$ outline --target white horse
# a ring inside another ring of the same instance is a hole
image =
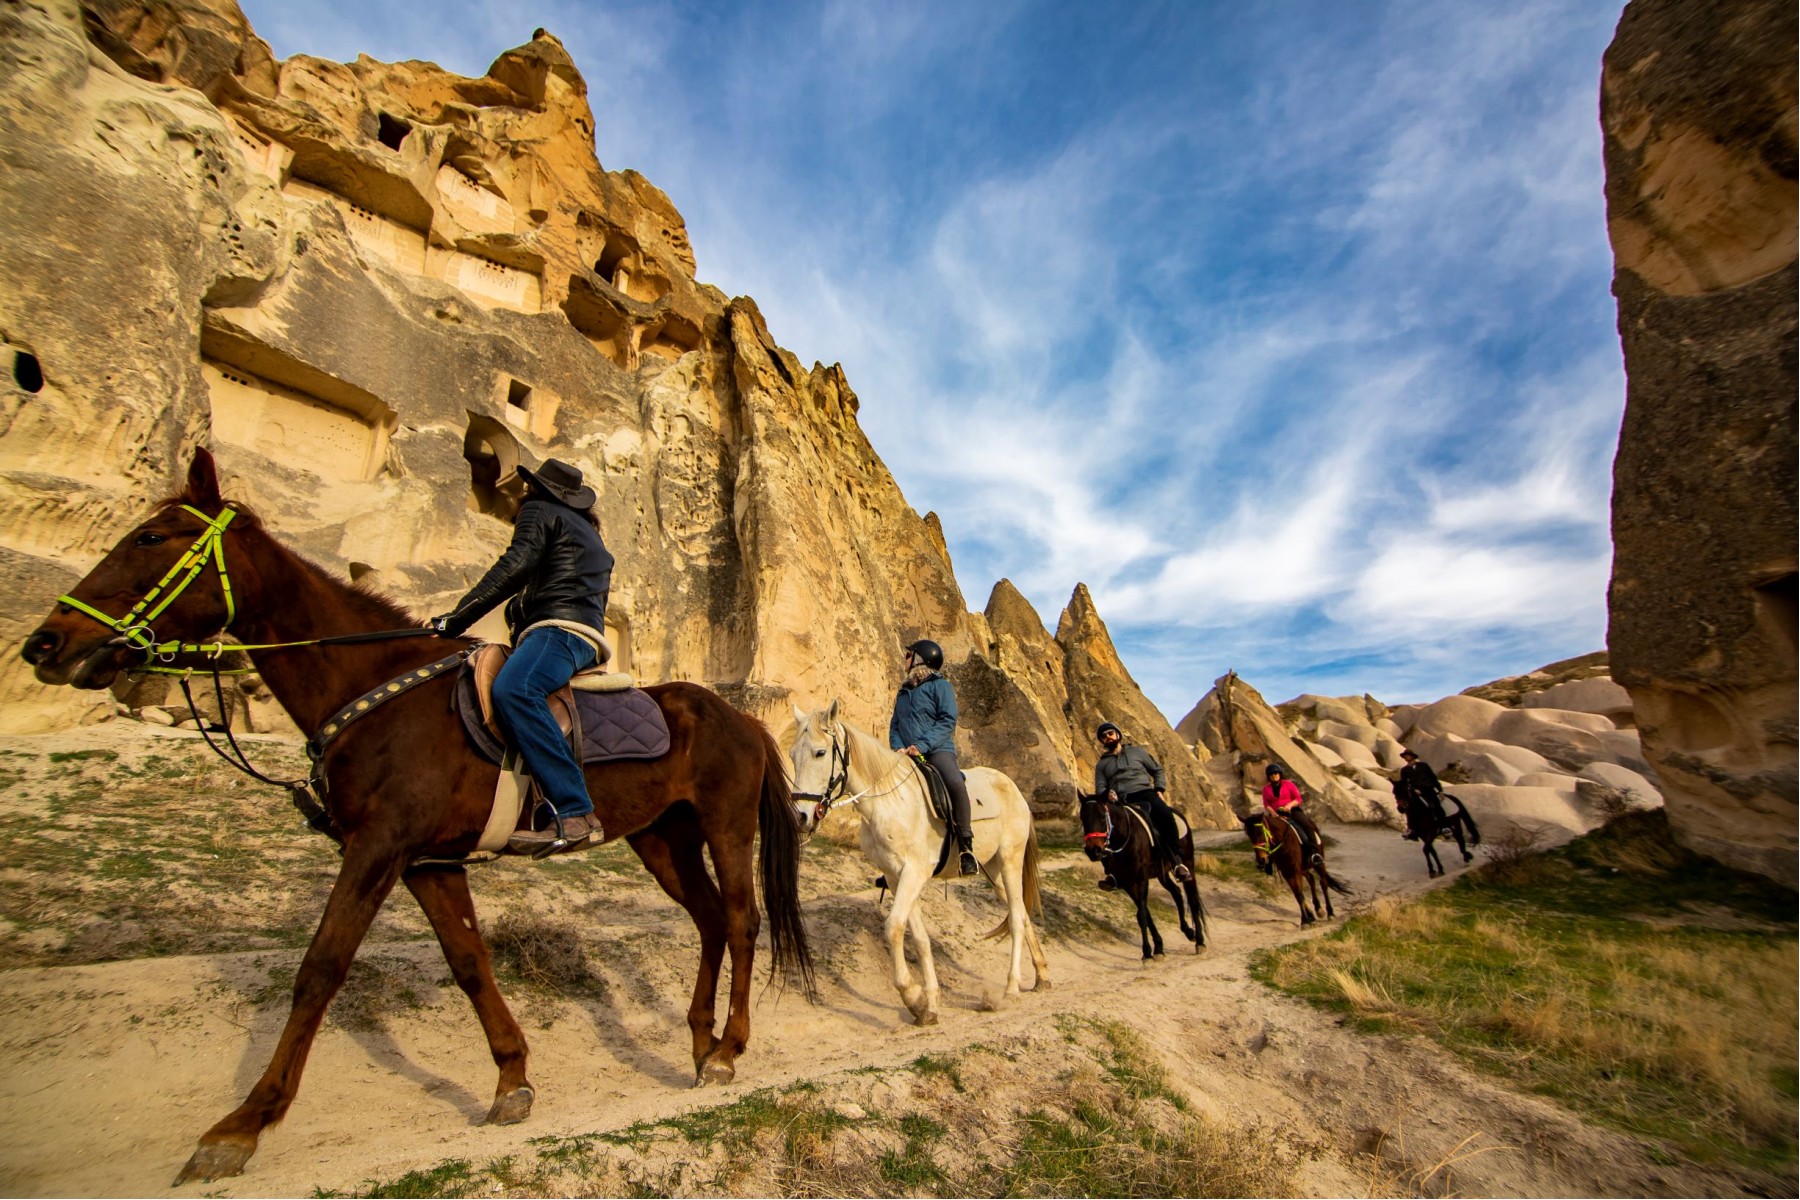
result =
[[[918,1026],[938,1023],[939,991],[930,942],[918,903],[933,873],[955,875],[958,855],[950,853],[939,872],[946,824],[930,815],[924,776],[908,757],[838,717],[839,703],[835,702],[810,716],[796,708],[797,736],[791,753],[794,767],[793,794],[805,833],[810,835],[834,804],[855,804],[861,815],[860,841],[865,856],[884,873],[895,897],[884,928],[892,959],[893,982]],[[1035,968],[1034,990],[1050,987],[1046,962],[1027,910],[1040,911],[1037,837],[1030,811],[1016,784],[996,769],[977,767],[965,772],[972,810],[975,856],[1009,914],[986,938],[995,938],[1011,930],[1011,955],[1004,999],[1014,1001],[1020,996],[1022,952],[1028,948]],[[904,937],[910,927],[924,983],[914,981],[905,959]]]

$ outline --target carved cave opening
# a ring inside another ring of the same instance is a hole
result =
[[[378,126],[377,135],[380,143],[395,151],[399,151],[406,138],[412,131],[411,125],[403,119],[397,118],[385,112],[379,112],[378,117]]]
[[[34,394],[41,391],[45,382],[40,362],[34,354],[23,350],[15,350],[12,369],[14,382],[23,391]]]
[[[502,423],[482,414],[470,412],[462,455],[469,464],[471,484],[468,506],[469,510],[509,520],[524,492],[524,482],[517,472],[523,456],[517,439]]]
[[[219,441],[243,447],[285,467],[308,471],[329,479],[359,481],[372,479],[383,469],[396,413],[378,398],[263,347],[253,347],[215,338],[203,338],[202,374],[209,395],[213,436]]]
[[[1800,594],[1800,578],[1796,572],[1791,571],[1754,586],[1753,593],[1758,618],[1773,636],[1790,661],[1800,649]]]
[[[506,402],[511,407],[522,410],[529,410],[532,387],[517,379],[509,380]]]

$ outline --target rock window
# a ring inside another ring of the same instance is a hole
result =
[[[36,356],[27,351],[15,350],[12,371],[14,381],[21,390],[34,394],[41,391],[45,382],[40,363]]]
[[[374,477],[386,460],[388,434],[395,414],[374,397],[320,375],[318,385],[333,393],[330,399],[253,374],[234,365],[211,359],[202,359],[202,370],[211,402],[212,433],[218,441],[242,447],[284,467],[312,472],[327,479],[366,480]]]
[[[471,489],[468,504],[470,510],[509,519],[513,508],[523,495],[524,482],[516,473],[522,458],[517,440],[504,425],[490,417],[471,412],[464,442],[463,456],[470,466]]]
[[[508,387],[507,404],[512,407],[522,410],[528,410],[530,405],[531,387],[518,380],[511,380]]]
[[[378,116],[378,140],[385,146],[393,150],[398,151],[411,131],[410,123],[382,111]]]

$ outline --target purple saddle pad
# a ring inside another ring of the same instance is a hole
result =
[[[670,737],[662,710],[646,692],[634,688],[616,692],[575,692],[582,736],[580,760],[585,763],[632,759],[656,759],[669,751]],[[482,720],[472,675],[466,669],[455,681],[452,702],[476,751],[489,762],[500,763],[505,747]]]
[[[661,707],[645,692],[636,687],[614,692],[575,692],[583,741],[580,758],[584,763],[621,759],[654,759],[666,754],[670,747],[670,736]]]

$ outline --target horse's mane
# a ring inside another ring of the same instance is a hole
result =
[[[840,720],[839,724],[846,730],[847,751],[852,772],[864,778],[877,778],[887,770],[891,769],[891,761],[896,752],[862,729],[847,721]]]
[[[328,588],[341,595],[357,614],[375,622],[387,622],[390,628],[411,627],[418,620],[396,600],[368,585],[346,580],[320,563],[288,546],[269,530],[256,511],[240,502],[232,501],[239,514],[232,528],[261,533],[274,553],[296,568],[310,575]],[[160,515],[173,508],[192,505],[193,499],[183,493],[170,496],[157,504],[154,514]]]

